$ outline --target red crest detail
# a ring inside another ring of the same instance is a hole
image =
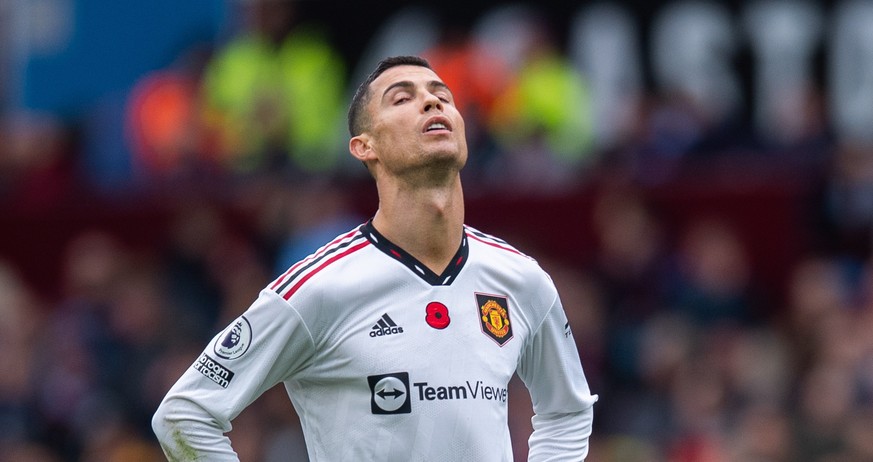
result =
[[[479,314],[482,331],[501,346],[502,346],[513,337],[512,329],[512,325],[510,321],[509,306],[508,301],[506,297],[476,293],[476,297],[479,310]]]

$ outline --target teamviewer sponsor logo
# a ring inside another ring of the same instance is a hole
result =
[[[372,328],[369,334],[372,337],[377,337],[390,335],[403,333],[403,328],[399,326],[385,313]]]
[[[508,391],[506,387],[495,386],[487,385],[483,382],[479,380],[472,382],[468,380],[464,384],[444,386],[446,385],[433,386],[427,382],[419,382],[413,383],[413,387],[417,390],[418,400],[425,401],[464,400],[472,399],[475,400],[483,400],[503,403],[507,403]]]
[[[227,388],[235,373],[221,365],[208,355],[203,353],[195,362],[191,367],[196,370],[223,388]]]
[[[411,405],[409,389],[409,375],[405,372],[376,375],[367,377],[369,386],[371,391],[371,410],[373,414],[406,414],[411,413]]]

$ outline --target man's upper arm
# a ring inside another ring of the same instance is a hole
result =
[[[539,327],[533,333],[522,354],[517,373],[529,390],[534,412],[533,422],[534,431],[529,440],[530,447],[529,460],[555,460],[550,457],[560,456],[558,460],[583,460],[588,451],[588,439],[591,433],[593,420],[593,405],[597,400],[597,396],[591,394],[567,319],[557,295],[555,300]]]
[[[267,390],[305,367],[313,353],[313,343],[311,335],[298,312],[273,291],[265,290],[249,309],[213,338],[164,398],[153,420],[154,431],[168,455],[198,454],[210,460],[235,460],[229,441],[223,434],[231,429],[230,422],[246,407]]]
[[[530,391],[535,413],[562,413],[582,411],[590,407],[596,400],[596,395],[592,397],[567,318],[559,299],[556,297],[541,323],[525,346],[517,372]]]

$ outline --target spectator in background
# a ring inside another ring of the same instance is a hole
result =
[[[170,238],[162,255],[164,282],[173,312],[174,326],[177,335],[190,341],[202,342],[209,338],[216,327],[229,321],[239,303],[247,303],[253,286],[259,288],[271,277],[269,265],[257,247],[252,236],[234,226],[230,217],[225,211],[205,199],[190,197],[185,201],[178,203],[170,224]]]
[[[346,192],[340,189],[340,184],[321,178],[298,184],[281,186],[278,192],[282,210],[280,214],[283,222],[276,255],[273,262],[274,274],[280,274],[294,263],[303,259],[333,237],[364,222],[366,218],[352,212]]]
[[[534,10],[529,11],[521,10],[516,17],[510,16],[500,34],[522,34],[527,40],[521,40],[513,58],[506,60],[511,67],[512,79],[504,91],[498,96],[488,117],[488,125],[502,153],[491,175],[493,181],[512,185],[512,189],[543,190],[554,190],[569,186],[578,181],[581,170],[592,162],[593,123],[591,117],[591,103],[585,79],[559,48],[546,21]],[[499,55],[498,44],[485,42],[486,53]],[[499,34],[491,40],[503,40]],[[523,34],[519,33],[518,28],[526,29]]]
[[[593,211],[593,225],[597,238],[595,259],[592,265],[592,271],[604,298],[608,345],[608,374],[614,381],[612,387],[636,386],[641,378],[638,361],[640,357],[638,349],[643,324],[666,308],[667,290],[665,274],[667,269],[667,252],[663,224],[651,206],[644,201],[641,193],[631,190],[610,190],[602,193],[596,200]]]
[[[866,255],[871,251],[870,231],[873,226],[873,143],[861,140],[843,140],[832,150],[823,192],[823,210],[830,234],[827,241],[834,251],[848,255]]]
[[[727,222],[717,217],[695,219],[682,233],[676,255],[677,264],[670,303],[672,308],[695,324],[707,329],[747,324],[757,319],[759,305],[752,284],[752,270],[747,247],[735,229]]]
[[[39,419],[32,434],[67,456],[80,453],[89,443],[89,437],[95,436],[117,423],[116,418],[125,412],[125,405],[130,404],[133,411],[139,404],[125,402],[118,380],[125,374],[125,359],[121,351],[113,351],[109,322],[113,307],[114,286],[129,267],[130,255],[125,247],[114,237],[99,231],[84,231],[70,240],[64,252],[62,273],[58,283],[63,286],[62,298],[51,312],[35,348],[33,384],[30,397],[27,401]]]
[[[801,460],[820,461],[846,451],[848,447],[845,435],[853,409],[858,403],[857,388],[849,366],[830,361],[821,360],[800,377],[799,396],[795,412],[793,416],[798,446],[798,453],[803,455]]]
[[[219,271],[214,267],[221,260],[216,256],[223,245],[229,242],[227,225],[222,214],[215,205],[207,202],[190,199],[177,205],[168,226],[169,230],[162,256],[164,267],[163,273],[171,305],[174,311],[174,324],[182,333],[181,337],[199,341],[208,338],[209,334],[220,318],[221,288],[217,279]]]
[[[869,436],[870,426],[866,428],[865,444],[859,440],[858,428],[869,423],[873,385],[870,372],[873,361],[873,342],[870,335],[873,318],[870,301],[870,269],[868,261],[860,267],[844,258],[807,257],[798,266],[792,278],[789,316],[792,338],[799,362],[796,406],[792,415],[796,438],[799,442],[798,452],[805,457],[797,460],[868,460],[870,453]]]
[[[278,166],[287,166],[307,172],[323,171],[336,165],[343,147],[337,143],[342,125],[342,100],[345,87],[345,63],[317,28],[295,23],[295,0],[231,0],[232,6],[241,9],[242,29],[226,45],[219,49],[206,68],[203,83],[206,128],[215,134],[220,155],[232,170],[246,172]]]
[[[11,111],[7,113],[0,112],[0,201],[6,200],[21,207],[42,207],[53,206],[67,198],[68,194],[76,188],[77,180],[73,164],[74,160],[75,142],[74,130],[63,122],[60,117],[48,112],[28,111]]]
[[[750,460],[780,462],[788,462],[796,460],[793,456],[792,436],[790,419],[780,406],[769,406],[765,404],[757,404],[738,413],[736,428],[730,435],[727,442],[731,461],[745,461]]]
[[[133,87],[126,108],[125,136],[131,151],[133,168],[138,177],[148,180],[180,179],[191,182],[220,167],[220,162],[203,125],[201,114],[202,104],[200,85],[203,71],[208,56],[203,47],[196,46],[182,55],[170,68],[153,71],[140,78]]]
[[[786,333],[792,342],[792,350],[799,367],[806,369],[813,363],[818,352],[824,348],[823,341],[824,333],[820,326],[832,324],[829,320],[838,318],[842,312],[848,310],[853,297],[852,288],[844,266],[837,260],[825,257],[805,256],[793,267],[788,281],[785,326]]]
[[[0,348],[4,353],[0,358],[0,426],[3,430],[0,434],[0,453],[4,454],[19,451],[23,454],[32,454],[33,460],[43,460],[36,453],[50,452],[48,448],[31,447],[29,441],[33,434],[34,426],[39,419],[28,404],[32,397],[32,381],[36,371],[36,348],[39,342],[39,335],[45,323],[45,308],[32,290],[27,286],[18,273],[9,263],[0,260]]]

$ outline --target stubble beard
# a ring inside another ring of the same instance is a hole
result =
[[[430,186],[435,187],[451,185],[459,175],[466,162],[466,154],[462,152],[440,151],[434,152],[424,152],[420,153],[420,161],[408,169],[406,176],[422,186]]]

